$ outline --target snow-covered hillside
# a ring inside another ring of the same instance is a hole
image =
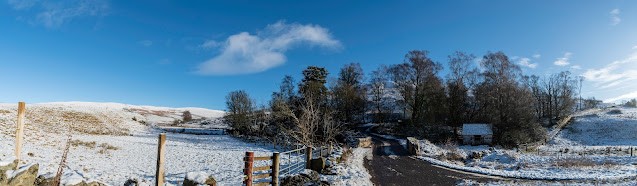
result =
[[[637,108],[619,107],[614,108],[609,108],[598,110],[581,116],[575,117],[574,121],[567,125],[556,138],[553,144],[557,145],[568,146],[637,146],[637,118]]]
[[[190,111],[194,119],[207,123],[215,128],[228,127],[222,123],[209,123],[224,115],[225,112],[200,108],[174,108],[147,106],[140,106],[112,103],[65,102],[57,103],[26,104],[25,129],[21,164],[39,163],[39,174],[48,177],[53,177],[58,168],[69,134],[72,138],[62,183],[86,180],[97,180],[110,185],[121,185],[130,178],[140,181],[142,185],[153,185],[156,165],[158,133],[166,132],[156,125],[172,124],[174,120],[181,119],[183,111]],[[216,179],[218,185],[241,185],[243,178],[243,158],[246,151],[254,151],[256,156],[271,156],[273,152],[279,152],[283,150],[241,141],[227,135],[196,135],[173,133],[167,133],[165,171],[167,185],[180,185],[187,173],[202,171]],[[0,157],[0,161],[10,160],[14,153],[15,141],[15,131],[17,116],[17,104],[0,103]],[[351,159],[353,166],[341,166],[340,175],[321,177],[337,185],[362,185],[371,184],[368,174],[362,164],[363,150],[356,150]],[[255,166],[265,166],[268,161],[255,162]],[[197,127],[196,122],[183,125],[189,127]],[[286,157],[282,157],[282,166],[289,162]],[[291,158],[303,159],[295,156]]]
[[[116,103],[63,102],[57,103],[26,104],[25,130],[23,149],[23,163],[40,163],[40,174],[50,176],[56,172],[68,135],[72,135],[73,142],[68,157],[68,165],[66,173],[74,173],[90,179],[96,179],[112,185],[121,185],[130,177],[149,182],[154,178],[157,136],[161,131],[151,126],[158,124],[172,123],[175,119],[181,119],[183,111],[189,110],[195,119],[214,119],[223,116],[224,112],[201,108],[175,108],[131,105]],[[169,182],[183,181],[184,173],[194,171],[205,171],[216,176],[215,178],[221,183],[237,183],[241,182],[242,156],[245,151],[256,151],[259,155],[272,150],[246,143],[228,136],[201,136],[169,133],[167,143],[166,175]],[[0,103],[0,160],[13,156],[17,110],[17,104]]]
[[[614,180],[637,177],[637,149],[633,150],[635,156],[631,156],[631,149],[637,145],[637,108],[615,107],[607,108],[590,110],[576,114],[571,122],[551,141],[547,145],[543,145],[536,149],[504,149],[500,147],[476,146],[455,146],[435,145],[425,140],[421,140],[421,149],[424,153],[420,158],[429,162],[461,170],[499,176],[517,178],[552,180]]]

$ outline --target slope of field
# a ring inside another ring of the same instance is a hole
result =
[[[575,117],[573,122],[567,125],[562,131],[561,135],[558,135],[554,142],[558,145],[570,145],[574,146],[578,145],[591,146],[633,146],[637,145],[637,117],[637,108],[625,108],[611,108],[603,109],[587,115]]]
[[[62,182],[67,183],[84,180],[97,180],[110,185],[123,185],[126,180],[133,179],[140,181],[142,185],[153,185],[156,167],[158,133],[165,132],[154,126],[170,123],[177,119],[181,119],[183,110],[191,111],[193,118],[205,122],[209,122],[223,116],[224,112],[200,108],[174,108],[130,105],[114,103],[63,102],[59,103],[27,104],[25,121],[25,131],[21,164],[39,163],[39,174],[52,178],[57,170],[69,136],[70,134],[72,139]],[[204,172],[216,179],[218,185],[241,185],[243,178],[243,158],[246,151],[254,151],[256,156],[269,156],[280,150],[245,142],[226,135],[195,135],[172,133],[167,133],[165,171],[167,185],[180,185],[188,172]],[[0,104],[0,161],[11,159],[14,153],[17,104]],[[362,165],[362,158],[360,150],[355,150],[349,161],[352,166],[343,164],[338,166],[339,175],[322,176],[322,180],[327,180],[337,185],[363,185],[370,182],[368,177],[364,177],[366,171]],[[255,167],[266,166],[270,161],[255,162]],[[227,127],[224,123],[212,123],[215,128]],[[282,168],[289,162],[287,157],[282,157]],[[299,160],[303,157],[290,157]],[[191,123],[187,126],[196,126]]]
[[[115,103],[64,102],[56,103],[29,104],[26,106],[24,143],[23,148],[23,163],[40,163],[40,174],[51,176],[56,171],[69,135],[71,135],[73,140],[65,173],[72,173],[82,177],[100,180],[113,185],[122,185],[127,178],[136,178],[150,183],[154,175],[157,146],[157,136],[161,131],[150,126],[180,119],[182,111],[189,110],[195,119],[214,119],[222,116],[224,112],[200,108],[174,108],[130,105]],[[167,180],[173,183],[183,181],[184,173],[194,171],[205,171],[213,175],[221,183],[241,183],[242,158],[244,151],[255,151],[260,155],[271,150],[239,141],[229,136],[202,136],[179,134],[168,134],[166,170]],[[17,109],[17,104],[2,103],[0,109],[0,160],[7,159],[13,155]]]

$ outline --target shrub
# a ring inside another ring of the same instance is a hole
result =
[[[622,114],[621,110],[617,109],[614,109],[610,111],[609,110],[608,114]]]
[[[183,122],[186,123],[192,121],[192,114],[188,111],[184,111],[182,115],[183,117]]]

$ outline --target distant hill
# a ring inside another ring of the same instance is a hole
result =
[[[59,134],[68,130],[68,124],[72,124],[74,132],[89,134],[126,135],[145,130],[148,126],[173,124],[176,120],[181,120],[183,111],[190,111],[194,120],[215,120],[223,116],[225,112],[223,111],[192,107],[182,108],[159,107],[153,106],[141,106],[118,103],[73,102],[53,102],[49,103],[26,104],[26,127],[34,129],[26,131],[39,131],[36,133],[52,133]],[[7,134],[15,130],[15,126],[17,111],[17,103],[0,103],[0,125],[2,128],[1,132]],[[216,123],[216,125],[226,125],[221,123]]]

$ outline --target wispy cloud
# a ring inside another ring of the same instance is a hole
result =
[[[218,47],[222,45],[222,43],[220,43],[214,40],[206,40],[205,42],[198,46],[205,49],[209,49]]]
[[[153,45],[153,41],[149,40],[144,40],[137,42],[141,45],[146,46],[144,47],[149,47]]]
[[[622,85],[629,85],[635,81],[633,80],[637,80],[637,52],[627,58],[617,61],[611,63],[600,69],[589,69],[582,75],[588,80],[595,83],[594,86],[603,89],[610,88]]]
[[[29,9],[39,3],[40,3],[40,0],[8,0],[8,4],[12,6],[14,10],[15,9],[18,10],[22,10]]]
[[[289,24],[284,21],[280,21],[269,25],[254,35],[247,32],[243,32],[230,36],[223,42],[219,48],[220,54],[200,64],[197,69],[196,73],[203,75],[226,75],[247,74],[261,72],[280,65],[286,62],[286,57],[284,53],[295,46],[304,45],[317,46],[330,49],[337,49],[342,47],[340,41],[334,39],[327,29],[317,25],[308,24],[304,25],[295,23]],[[210,46],[208,41],[200,46]]]
[[[16,10],[23,10],[33,9],[37,12],[34,18],[30,22],[34,24],[41,24],[49,28],[56,28],[67,22],[80,17],[93,16],[97,16],[97,17],[106,15],[110,5],[109,4],[108,0],[89,0],[67,1],[60,1],[54,2],[50,1],[32,0],[21,1],[17,0],[8,0],[8,4],[12,6]]]
[[[581,66],[579,65],[574,65],[569,68],[576,69],[581,69]]]
[[[637,46],[635,46],[631,49],[637,49]]]
[[[537,59],[541,57],[541,55],[539,54],[533,54],[532,57]]]
[[[536,68],[538,64],[536,63],[530,63],[531,59],[527,58],[521,58],[518,62],[519,65],[522,66],[530,68]]]
[[[565,52],[563,57],[557,59],[554,63],[554,65],[561,66],[566,66],[570,64],[570,62],[569,61],[572,54],[573,53],[567,52]]]
[[[609,103],[625,100],[628,100],[633,98],[637,98],[637,91],[630,93],[611,98],[602,101]]]
[[[614,26],[620,23],[621,22],[621,18],[619,18],[620,10],[618,9],[612,9],[614,10],[610,11],[611,21],[611,25]]]

